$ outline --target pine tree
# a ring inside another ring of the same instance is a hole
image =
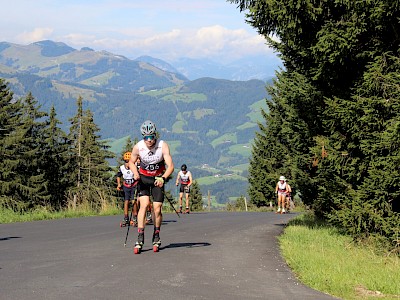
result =
[[[1,112],[2,116],[1,133],[1,158],[0,167],[2,174],[0,178],[1,194],[9,206],[16,210],[23,210],[32,208],[38,205],[47,205],[50,197],[47,190],[47,183],[44,177],[44,171],[41,159],[42,155],[43,141],[42,142],[43,129],[46,123],[43,119],[47,114],[40,111],[37,102],[30,93],[24,99],[12,99],[12,94],[1,79]]]
[[[47,113],[40,111],[40,106],[31,93],[29,93],[23,100],[23,109],[22,122],[15,132],[23,138],[19,144],[17,154],[15,158],[18,163],[18,169],[24,171],[16,174],[14,181],[17,185],[16,193],[31,207],[49,205],[50,196],[47,190],[48,183],[45,177],[45,166],[43,162],[44,152],[44,140],[43,142],[44,129],[47,124],[45,119]]]
[[[203,199],[198,182],[195,180],[194,180],[191,186],[190,193],[190,199],[191,210],[196,211],[202,210],[203,208]]]
[[[269,116],[265,115],[265,125],[260,126],[261,132],[257,137],[254,145],[251,166],[250,190],[252,197],[264,201],[262,193],[268,189],[261,180],[268,180],[277,169],[293,178],[305,202],[311,205],[320,216],[324,216],[343,227],[356,236],[362,235],[381,234],[391,241],[396,240],[396,233],[392,228],[398,228],[399,216],[395,212],[399,200],[398,187],[398,145],[399,135],[398,86],[400,33],[398,17],[400,10],[397,2],[384,0],[372,1],[353,0],[337,1],[234,0],[241,10],[248,10],[247,19],[279,54],[286,68],[278,72],[277,80],[269,91],[272,97]],[[280,160],[284,161],[281,166],[275,163]],[[279,39],[272,39],[270,35],[276,35]]]
[[[69,137],[72,143],[72,156],[71,161],[76,165],[76,171],[73,173],[74,187],[69,190],[71,205],[73,209],[79,205],[85,205],[94,210],[103,210],[109,203],[112,195],[113,177],[112,171],[107,160],[115,156],[108,150],[109,147],[106,142],[100,140],[101,136],[98,134],[99,128],[94,122],[93,115],[90,110],[83,111],[82,104],[82,99],[80,96],[77,101],[77,114],[71,120],[70,134]]]
[[[13,100],[13,94],[3,79],[0,79],[0,194],[3,204],[13,209],[18,209],[21,199],[17,198],[14,193],[16,186],[14,182],[14,177],[18,170],[18,163],[15,159],[19,143],[23,138],[19,135],[15,135],[15,130],[19,127],[22,122],[23,106],[21,100]]]
[[[43,165],[45,166],[45,174],[48,184],[48,190],[51,197],[50,203],[53,208],[58,209],[64,208],[66,205],[66,196],[65,192],[71,187],[73,183],[69,175],[70,169],[69,170],[70,162],[69,164],[70,154],[70,142],[67,137],[66,133],[57,126],[61,124],[56,117],[56,112],[54,107],[52,105],[49,116],[49,125],[45,128],[44,133]]]

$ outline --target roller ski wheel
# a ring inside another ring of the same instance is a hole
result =
[[[134,248],[134,254],[140,254],[142,250],[143,244],[143,243],[136,242]]]
[[[153,252],[159,252],[159,248],[161,244],[161,241],[157,241],[159,242],[153,242]]]

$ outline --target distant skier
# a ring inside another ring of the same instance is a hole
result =
[[[285,205],[286,203],[287,183],[285,182],[285,178],[284,176],[280,176],[279,180],[277,183],[275,191],[277,193],[278,197],[278,208],[276,213],[280,213],[282,214],[286,213]]]
[[[129,225],[130,220],[128,211],[129,209],[129,202],[132,201],[132,214],[133,216],[131,225],[137,225],[138,204],[135,198],[135,194],[137,181],[135,182],[133,173],[129,166],[129,161],[131,157],[131,152],[126,152],[123,157],[124,161],[124,164],[120,166],[117,175],[117,190],[121,191],[121,186],[124,193],[124,219],[120,225],[125,226]],[[123,181],[121,185],[121,177]]]
[[[179,208],[178,213],[182,213],[183,195],[185,192],[186,204],[186,208],[185,213],[190,213],[189,205],[190,189],[191,186],[193,181],[191,172],[187,170],[187,166],[188,165],[184,164],[181,167],[181,171],[178,173],[176,181],[176,185],[177,187],[180,183],[179,196]]]

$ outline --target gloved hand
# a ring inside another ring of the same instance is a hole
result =
[[[159,186],[161,187],[164,183],[164,178],[160,176],[156,176],[158,177],[155,177],[155,183],[154,181],[155,186]]]

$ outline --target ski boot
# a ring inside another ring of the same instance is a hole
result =
[[[182,206],[180,206],[178,211],[176,212],[181,213],[182,213]]]
[[[286,214],[287,212],[285,208],[283,208],[281,212],[281,214]]]
[[[129,225],[130,223],[129,217],[124,217],[124,220],[120,223],[120,227],[125,227]]]
[[[144,243],[144,233],[139,233],[138,237],[138,241],[135,243],[134,250],[134,254],[140,254]]]
[[[154,221],[152,221],[152,216],[150,211],[147,211],[146,214],[146,224],[150,224]]]
[[[156,230],[153,234],[152,242],[153,246],[153,252],[159,252],[159,248],[161,245],[161,241],[159,235],[159,230]]]
[[[139,226],[138,225],[137,216],[134,216],[132,222],[131,220],[131,225],[135,227]]]
[[[186,214],[189,214],[190,212],[189,208],[187,207],[185,211]]]
[[[280,214],[281,214],[281,208],[279,206],[278,209],[275,213]]]

